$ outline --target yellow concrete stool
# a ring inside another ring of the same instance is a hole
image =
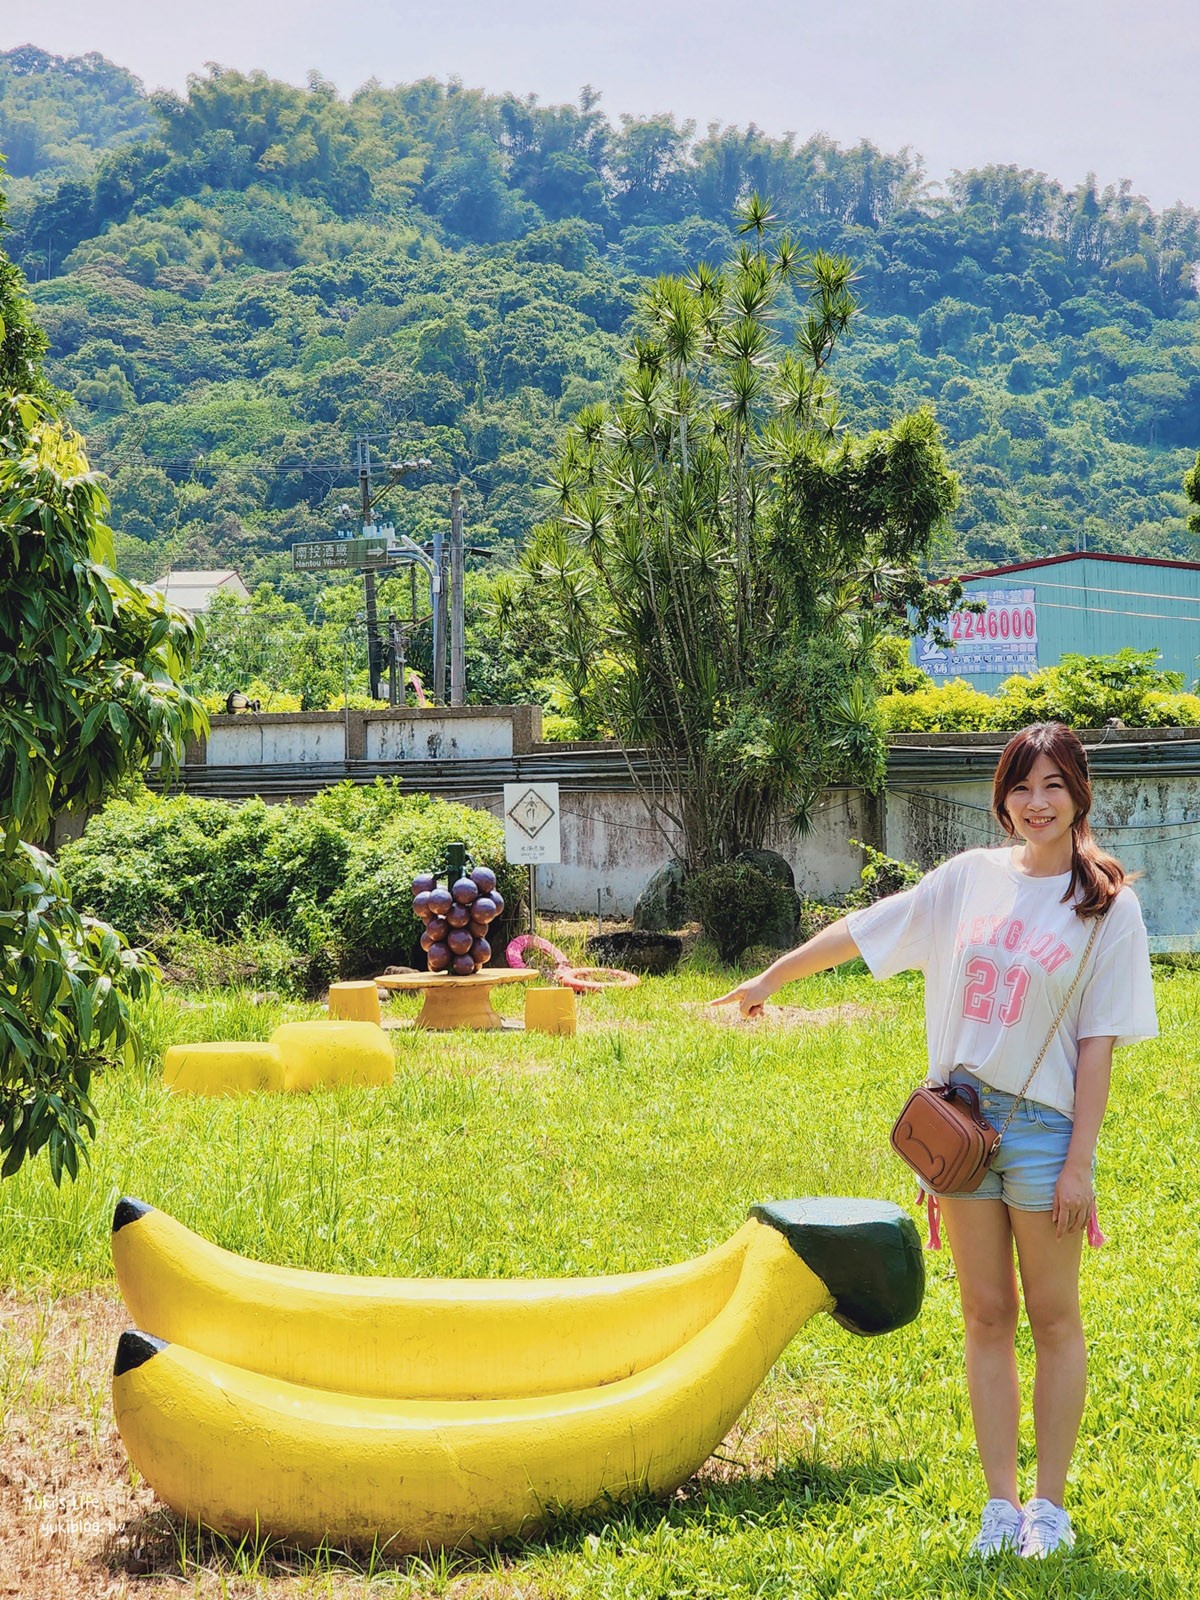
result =
[[[557,986],[530,988],[525,991],[524,1021],[527,1030],[540,1031],[551,1034],[572,1035],[576,1032],[576,996],[573,990]]]
[[[284,1089],[293,1091],[347,1084],[366,1086],[389,1084],[393,1081],[395,1060],[388,1038],[379,1025],[362,1021],[316,1021],[283,1023],[271,1037],[283,1061]]]
[[[170,1046],[163,1056],[163,1083],[175,1093],[218,1096],[250,1093],[257,1090],[280,1091],[284,1089],[284,1068],[280,1052],[273,1042],[204,1042]]]
[[[371,1022],[379,1026],[382,1022],[378,988],[374,980],[338,982],[330,985],[327,1002],[330,1019]]]
[[[320,1021],[283,1023],[268,1042],[235,1041],[171,1046],[164,1055],[163,1073],[165,1086],[177,1094],[230,1095],[262,1090],[298,1092],[341,1085],[376,1086],[393,1082],[394,1056],[386,1034],[378,1025],[366,1021]]]

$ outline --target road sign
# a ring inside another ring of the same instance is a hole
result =
[[[561,839],[558,783],[549,782],[504,784],[505,852],[509,862],[535,865],[561,862]]]
[[[370,570],[389,567],[412,559],[411,555],[395,542],[394,531],[388,530],[372,536],[296,544],[292,546],[293,570],[297,572],[320,572],[332,570]]]

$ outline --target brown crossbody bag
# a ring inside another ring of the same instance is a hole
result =
[[[1102,920],[1096,917],[1076,973],[1042,1047],[1004,1123],[998,1131],[984,1119],[976,1090],[967,1084],[921,1085],[910,1095],[891,1129],[890,1141],[895,1151],[915,1171],[925,1189],[941,1195],[977,1190],[997,1152],[1019,1104],[1036,1075],[1073,998]]]

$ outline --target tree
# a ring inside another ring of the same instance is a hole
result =
[[[1193,467],[1184,475],[1183,486],[1185,494],[1195,508],[1189,515],[1188,526],[1190,532],[1200,535],[1200,451],[1198,451]]]
[[[204,713],[176,682],[196,641],[191,621],[153,592],[121,580],[108,568],[112,539],[102,520],[106,502],[77,437],[59,420],[37,365],[42,341],[28,314],[18,274],[0,251],[0,703],[0,1175],[8,1176],[46,1146],[53,1180],[74,1174],[96,1122],[89,1092],[92,1071],[116,1051],[133,1051],[129,1006],[151,983],[154,969],[111,928],[78,915],[51,859],[41,848],[56,812],[98,804],[120,778],[160,754],[169,768],[186,738],[202,730]]]
[[[755,194],[741,212],[744,241],[727,269],[658,280],[645,299],[643,336],[635,340],[620,406],[585,406],[568,433],[554,474],[558,514],[539,529],[524,559],[524,587],[508,610],[517,615],[524,605],[555,631],[555,648],[586,722],[589,698],[603,697],[607,714],[626,743],[646,746],[655,765],[654,809],[681,829],[688,866],[699,869],[760,844],[781,812],[803,829],[818,791],[835,777],[876,785],[882,773],[882,740],[870,701],[870,648],[882,619],[901,624],[911,603],[925,619],[946,612],[953,590],[932,596],[916,570],[956,498],[935,422],[922,410],[856,442],[844,432],[825,367],[856,309],[848,260],[804,253],[785,234],[774,238],[770,208]],[[795,289],[804,301],[794,352],[782,348],[776,324]]]

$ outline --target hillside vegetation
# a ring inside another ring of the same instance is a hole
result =
[[[939,570],[961,570],[1079,545],[1150,555],[1191,555],[1181,481],[1200,441],[1200,214],[1180,206],[1158,215],[1124,183],[1067,188],[1043,175],[1006,166],[956,174],[934,193],[916,156],[712,125],[704,134],[668,115],[608,122],[593,89],[566,107],[469,90],[459,83],[367,84],[346,99],[315,74],[304,89],[215,67],[191,79],[188,96],[144,95],[136,80],[95,55],[63,61],[27,47],[0,57],[0,133],[14,179],[7,248],[28,274],[50,343],[50,377],[71,395],[95,465],[111,475],[120,561],[133,576],[228,563],[310,609],[317,580],[290,573],[291,542],[329,536],[354,498],[354,436],[372,432],[377,453],[419,451],[433,466],[386,502],[405,531],[426,538],[454,480],[463,483],[472,543],[512,548],[547,509],[541,491],[562,423],[612,389],[642,283],[729,253],[733,205],[754,189],[768,196],[802,247],[850,255],[866,310],[834,360],[838,394],[857,424],[884,425],[923,400],[933,401],[964,489],[953,536],[937,554]]]

